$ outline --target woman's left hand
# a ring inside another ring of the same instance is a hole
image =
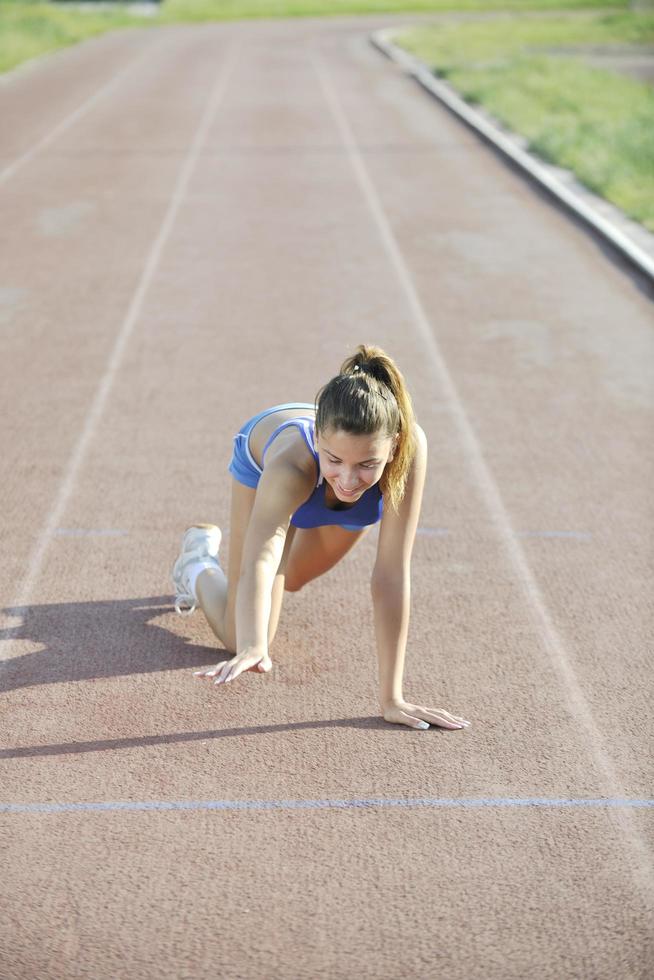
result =
[[[426,708],[401,700],[396,700],[383,705],[383,716],[386,721],[394,723],[403,724],[416,729],[425,729],[432,725],[452,729],[457,729],[469,727],[471,723],[463,718],[452,714],[443,709]]]

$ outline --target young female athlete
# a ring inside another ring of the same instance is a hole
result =
[[[231,682],[245,670],[268,672],[272,666],[269,650],[278,626],[284,590],[296,591],[331,568],[367,534],[371,526],[381,521],[371,587],[379,669],[381,711],[385,720],[424,730],[432,724],[448,729],[465,728],[471,723],[442,709],[429,708],[404,701],[402,683],[410,604],[410,563],[426,474],[427,446],[425,434],[417,424],[403,376],[391,358],[378,347],[361,345],[343,364],[339,374],[319,391],[315,404],[291,403],[274,406],[249,419],[234,438],[234,452],[228,471],[233,475],[228,572],[226,576],[217,560],[222,533],[216,525],[200,524],[187,528],[173,572],[177,612],[189,615],[199,603],[214,633],[234,656],[208,670],[194,672],[196,676],[213,679],[215,684]]]

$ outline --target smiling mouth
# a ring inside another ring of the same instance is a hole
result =
[[[344,489],[339,486],[341,485],[336,484],[337,488],[340,492],[346,496],[352,496],[360,491],[361,488],[359,487],[354,490],[350,491],[344,490]]]

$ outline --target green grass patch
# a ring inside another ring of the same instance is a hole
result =
[[[216,20],[308,16],[333,16],[349,14],[432,12],[451,12],[507,10],[522,11],[526,9],[547,10],[594,8],[627,8],[629,0],[166,0],[161,13],[166,20],[182,21],[195,20]]]
[[[608,51],[613,45],[654,44],[654,16],[623,13],[552,19],[444,25],[440,28],[415,28],[396,40],[430,66],[437,75],[447,78],[469,103],[479,103],[512,130],[524,136],[539,157],[572,170],[581,182],[654,232],[654,90],[649,85],[608,70],[592,67],[578,60],[585,48],[600,45]],[[575,54],[555,55],[546,49],[559,46],[564,49],[574,45]]]
[[[36,0],[0,0],[0,74],[27,60],[109,30],[122,27],[153,26],[157,23],[214,21],[268,17],[317,16],[365,13],[465,10],[522,9],[557,9],[574,7],[611,8],[627,7],[628,0],[164,0],[156,17],[139,17],[128,13],[126,7],[109,10],[94,10],[91,2],[84,11],[77,10],[73,3],[43,3]]]
[[[64,5],[27,2],[17,3],[0,1],[0,72],[5,72],[28,60],[112,29],[151,23],[152,18],[137,18],[129,14],[126,9],[78,11]]]
[[[577,60],[546,54],[546,47],[654,43],[654,16],[629,13],[627,0],[165,0],[157,17],[135,17],[126,6],[97,10],[90,3],[83,11],[68,3],[42,3],[37,0],[0,0],[0,73],[34,57],[116,28],[153,27],[160,23],[394,12],[507,11],[500,20],[445,23],[437,28],[421,28],[406,33],[400,42],[453,84],[470,102],[479,102],[511,128],[527,137],[533,150],[546,159],[573,170],[584,183],[654,231],[654,93],[644,84],[584,65]],[[575,14],[537,18],[516,15],[536,11],[576,10]]]

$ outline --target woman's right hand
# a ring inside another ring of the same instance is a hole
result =
[[[231,659],[220,663],[206,671],[195,671],[193,675],[213,679],[214,684],[226,683],[231,681],[244,671],[253,670],[257,672],[269,672],[272,667],[272,662],[266,650],[250,647],[238,653]]]

